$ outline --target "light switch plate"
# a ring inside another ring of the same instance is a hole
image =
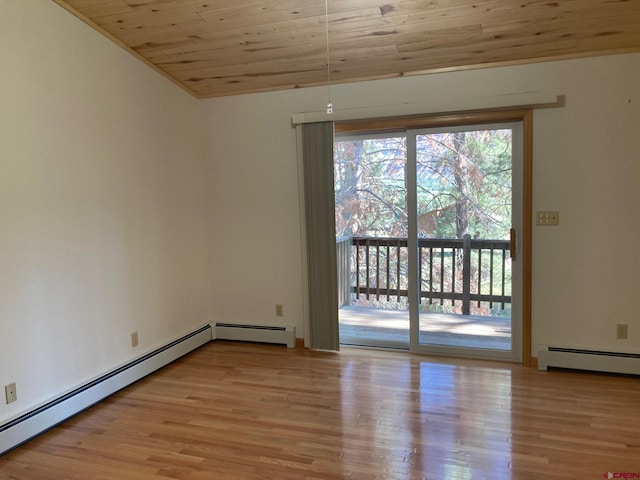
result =
[[[536,211],[536,225],[541,226],[559,226],[559,211]]]

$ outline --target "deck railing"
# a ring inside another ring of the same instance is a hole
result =
[[[468,234],[462,239],[444,239],[418,238],[418,271],[421,301],[443,305],[446,301],[459,306],[462,314],[469,314],[474,301],[479,308],[484,301],[492,308],[497,304],[503,309],[511,302],[510,282],[511,278],[511,263],[508,240],[471,239]],[[339,300],[341,306],[349,304],[353,294],[357,300],[361,297],[399,301],[403,297],[408,297],[408,238],[382,237],[341,237],[337,241]]]

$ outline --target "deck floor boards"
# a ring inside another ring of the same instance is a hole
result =
[[[511,322],[509,318],[468,315],[429,313],[421,314],[420,329],[420,343],[448,346],[510,350],[511,346]],[[409,312],[405,310],[397,310],[358,306],[344,306],[339,309],[340,335],[341,343],[349,345],[392,346],[403,348],[409,348]]]

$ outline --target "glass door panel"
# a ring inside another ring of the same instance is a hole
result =
[[[408,215],[406,205],[406,135],[392,133],[383,135],[362,135],[350,137],[337,137],[334,144],[334,174],[337,248],[338,262],[340,340],[342,344],[402,348],[409,349],[408,249],[407,235]]]
[[[519,320],[514,318],[514,278],[518,275],[516,262],[511,259],[510,231],[518,221],[518,204],[514,205],[514,192],[520,190],[515,180],[522,145],[519,124],[500,125],[461,127],[411,132],[412,151],[416,155],[410,161],[415,181],[414,213],[415,229],[416,273],[413,348],[417,350],[464,355],[519,359]]]

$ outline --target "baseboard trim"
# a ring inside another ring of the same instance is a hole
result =
[[[296,327],[292,325],[272,325],[250,324],[240,324],[216,322],[213,326],[215,331],[214,335],[216,339],[265,343],[283,344],[290,348],[295,348],[296,336],[295,337]]]
[[[77,414],[83,411],[107,397],[211,341],[213,337],[213,328],[209,325],[205,325],[199,329],[177,339],[110,372],[4,424],[0,426],[0,455],[14,449]]]

